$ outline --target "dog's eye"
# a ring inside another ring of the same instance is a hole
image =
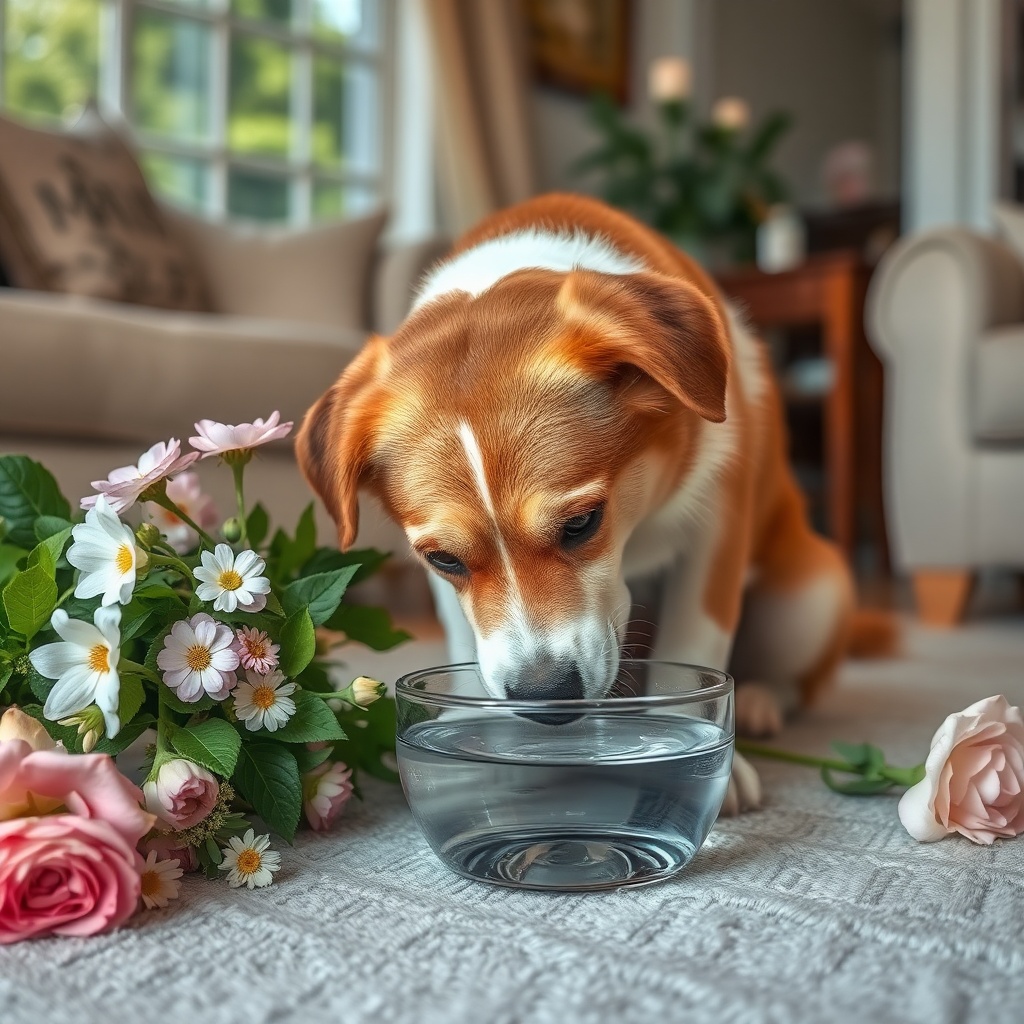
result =
[[[426,560],[435,568],[445,574],[458,576],[466,575],[468,571],[464,563],[451,553],[444,551],[432,551],[425,555]]]
[[[564,523],[562,529],[561,543],[563,548],[570,549],[580,546],[596,533],[600,525],[604,507],[599,506],[588,512],[575,516]]]

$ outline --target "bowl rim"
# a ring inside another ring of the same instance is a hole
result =
[[[671,693],[614,698],[550,699],[502,699],[491,696],[477,697],[455,694],[436,694],[413,688],[413,683],[422,677],[460,670],[479,669],[479,662],[463,662],[431,667],[404,674],[395,683],[396,700],[400,697],[423,704],[441,707],[469,707],[514,713],[520,711],[599,711],[626,712],[716,699],[734,692],[734,677],[726,671],[690,663],[669,661],[662,659],[623,658],[619,664],[639,663],[685,669],[718,677],[718,681],[710,686]]]

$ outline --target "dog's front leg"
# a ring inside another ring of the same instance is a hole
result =
[[[659,614],[658,629],[652,658],[699,665],[726,670],[740,614],[748,554],[741,504],[736,504],[732,513],[717,521],[708,520],[697,527],[688,552],[671,566],[666,575]],[[730,816],[761,806],[761,786],[757,772],[741,754],[735,753],[729,790],[721,814]]]

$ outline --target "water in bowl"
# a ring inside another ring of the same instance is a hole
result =
[[[432,848],[450,867],[464,875],[501,885],[542,889],[602,889],[657,881],[678,872],[699,849],[719,812],[729,781],[733,749],[729,735],[713,723],[677,715],[633,717],[588,715],[561,725],[521,718],[499,718],[468,714],[464,717],[420,723],[408,729],[397,745],[402,782],[416,817]]]

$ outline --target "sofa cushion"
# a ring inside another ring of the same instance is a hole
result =
[[[85,129],[68,132],[46,132],[0,116],[0,255],[11,282],[21,288],[44,290],[180,310],[208,309],[203,280],[183,242],[171,233],[130,149],[117,134],[92,118]]]
[[[279,408],[283,418],[298,421],[359,350],[366,336],[361,332],[261,319],[194,313],[174,313],[74,297],[23,291],[0,292],[0,349],[4,357],[5,379],[18,384],[5,388],[0,408],[1,433],[138,442],[144,447],[172,436],[186,438],[196,420],[207,417],[231,423],[246,422]]]
[[[993,329],[983,334],[980,343],[975,349],[974,364],[973,426],[975,439],[997,441],[1024,441],[1024,325]]]
[[[271,318],[352,329],[365,329],[370,323],[369,287],[378,241],[387,216],[383,209],[358,219],[304,229],[287,229],[228,224],[205,220],[167,206],[165,214],[200,260],[209,285],[214,309],[222,313]]]

